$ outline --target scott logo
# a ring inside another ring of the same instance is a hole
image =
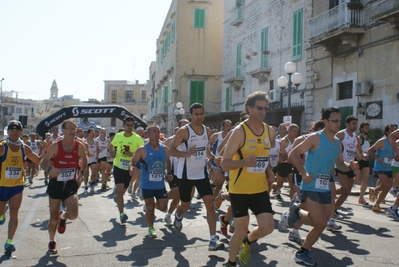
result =
[[[80,110],[76,107],[72,109],[72,113],[75,117],[79,115],[96,114],[112,114],[116,108],[102,108],[84,109],[80,109]]]

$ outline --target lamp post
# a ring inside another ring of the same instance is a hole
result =
[[[3,126],[4,121],[3,116],[4,118],[3,113],[3,100],[2,85],[4,78],[1,78],[0,83],[0,103],[1,101],[0,110],[0,132],[3,137],[4,135],[4,124]]]
[[[292,62],[288,62],[284,65],[284,69],[288,76],[288,78],[285,76],[281,76],[278,80],[277,82],[279,87],[283,90],[285,89],[288,90],[288,102],[287,115],[290,116],[291,104],[291,95],[293,87],[293,83],[296,87],[296,91],[297,89],[302,82],[303,80],[302,76],[300,73],[296,72],[296,67],[294,63]]]
[[[183,104],[181,102],[177,102],[176,105],[176,109],[174,109],[174,112],[173,112],[176,118],[177,122],[178,123],[179,123],[185,113],[185,110],[181,107],[183,107]]]

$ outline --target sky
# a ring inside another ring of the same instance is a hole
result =
[[[151,61],[155,61],[156,42],[161,30],[172,0],[62,0],[0,0],[0,79],[4,78],[2,83],[3,91],[13,91],[18,92],[18,98],[41,100],[50,98],[50,88],[55,78],[59,89],[58,96],[71,95],[83,101],[93,98],[100,100],[104,100],[104,80],[138,80],[141,84],[149,80],[149,68]]]

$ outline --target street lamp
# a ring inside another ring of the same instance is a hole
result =
[[[178,123],[179,123],[185,113],[185,110],[181,107],[183,107],[183,104],[181,102],[177,102],[176,105],[176,109],[174,109],[174,112],[173,112],[175,116]]]
[[[288,79],[286,76],[282,76],[277,80],[278,86],[282,89],[287,89],[288,91],[288,102],[287,115],[290,116],[291,102],[291,97],[292,87],[293,83],[296,87],[296,91],[301,83],[302,83],[303,79],[301,74],[297,72],[296,71],[296,67],[294,63],[292,62],[288,62],[284,65],[284,69],[287,74],[288,74]]]

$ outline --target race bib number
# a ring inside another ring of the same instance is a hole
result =
[[[350,159],[354,159],[356,154],[356,151],[348,150],[347,151],[347,158]]]
[[[71,169],[60,169],[60,173],[57,177],[57,181],[61,181],[65,182],[71,180],[75,178],[75,169],[73,168],[69,168]]]
[[[325,190],[329,190],[329,183],[330,177],[329,175],[319,174],[316,177],[315,183],[315,187],[316,189]]]
[[[387,164],[391,165],[392,164],[393,156],[387,155],[385,155],[384,159],[384,163]]]
[[[204,147],[198,147],[200,148],[196,148],[196,152],[193,155],[194,159],[196,160],[200,160],[205,158],[206,156],[206,148]]]
[[[265,171],[268,165],[268,157],[257,157],[257,159],[255,165],[252,167],[247,167],[247,172],[258,173],[266,172]]]
[[[129,164],[130,160],[121,159],[120,162],[120,167],[123,169],[127,170],[129,168]]]
[[[150,171],[149,177],[149,181],[152,182],[161,182],[164,177],[164,172],[156,171]]]
[[[17,179],[21,177],[22,173],[22,168],[20,167],[11,167],[7,166],[5,172],[5,177],[8,179]]]

